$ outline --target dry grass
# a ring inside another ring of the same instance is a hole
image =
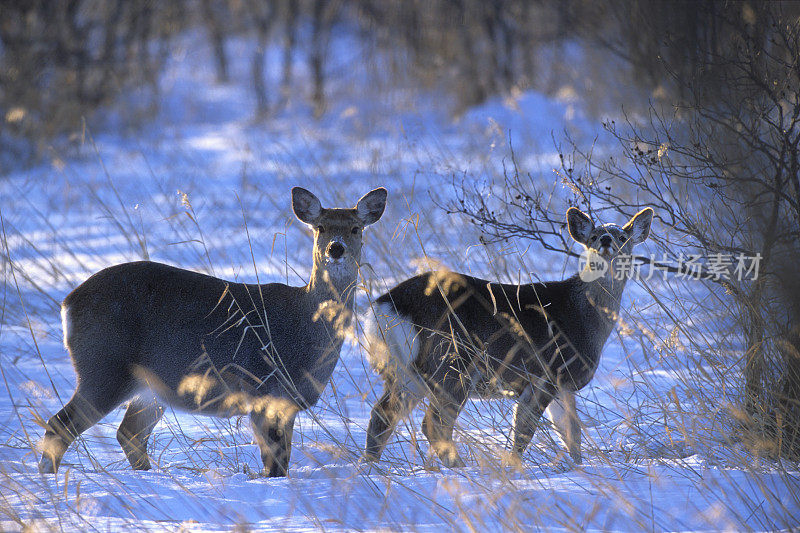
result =
[[[41,211],[21,227],[15,213],[3,214],[3,269],[6,280],[2,310],[2,373],[9,412],[0,444],[3,528],[70,529],[196,527],[228,528],[238,524],[281,529],[303,526],[326,529],[370,527],[426,529],[426,524],[445,524],[458,530],[613,527],[659,530],[684,527],[670,518],[669,484],[690,489],[701,501],[691,502],[706,515],[690,522],[712,528],[792,528],[800,493],[783,491],[796,485],[796,465],[768,461],[737,435],[734,401],[741,388],[736,350],[724,342],[725,326],[717,316],[698,316],[698,300],[710,297],[706,292],[655,280],[636,287],[636,305],[626,309],[611,345],[612,363],[602,367],[598,385],[583,391],[579,407],[585,428],[585,466],[569,470],[551,432],[542,427],[526,456],[523,470],[507,467],[503,461],[512,404],[508,401],[472,401],[459,419],[456,440],[470,466],[460,471],[444,471],[429,457],[418,411],[397,430],[381,462],[368,466],[357,463],[363,445],[368,414],[381,386],[355,345],[344,359],[319,405],[304,414],[296,429],[290,479],[279,481],[257,478],[259,459],[245,418],[218,419],[169,414],[156,430],[151,447],[154,473],[132,473],[114,438],[119,410],[73,444],[57,477],[41,476],[35,471],[42,422],[69,397],[72,377],[60,344],[56,302],[70,286],[107,261],[165,255],[181,265],[228,276],[230,249],[218,238],[208,241],[215,223],[207,209],[198,209],[192,196],[176,197],[139,217],[109,176],[100,174],[107,181],[90,197],[64,209],[66,222],[88,209],[102,214],[105,236],[118,235],[110,247],[86,226],[58,226]],[[412,259],[423,265],[441,261],[457,270],[485,270],[483,276],[507,280],[526,279],[528,266],[547,257],[509,244],[464,248],[477,238],[451,219],[426,207],[425,191],[396,184],[387,218],[367,235],[363,288],[373,297],[412,272]],[[239,276],[253,279],[247,256],[271,251],[273,270],[257,275],[263,281],[286,278],[297,284],[307,270],[310,242],[288,247],[282,240],[303,239],[298,228],[272,225],[232,261]],[[266,207],[288,216],[288,198],[276,195]],[[240,199],[251,235],[254,222],[249,198]],[[559,258],[541,267],[555,278],[564,267]],[[36,238],[31,228],[49,228],[51,239]],[[261,499],[283,502],[279,513]],[[329,195],[330,203],[345,199]]]
[[[579,410],[584,427],[584,467],[570,468],[553,432],[542,426],[518,469],[507,466],[505,450],[511,426],[512,401],[470,401],[457,422],[456,441],[469,467],[450,471],[428,457],[428,444],[420,430],[421,408],[400,424],[379,464],[359,464],[371,405],[380,394],[381,380],[372,373],[357,339],[348,348],[318,405],[301,415],[295,429],[289,479],[259,478],[260,458],[245,417],[206,418],[168,411],[151,439],[152,473],[132,472],[114,437],[122,413],[118,409],[74,443],[57,477],[36,473],[41,424],[64,404],[74,388],[74,374],[61,344],[58,302],[91,273],[111,264],[150,257],[229,279],[300,284],[309,276],[311,238],[290,214],[288,189],[297,183],[319,193],[325,206],[350,204],[373,186],[387,185],[391,201],[383,220],[367,231],[358,307],[363,311],[383,291],[420,270],[438,264],[485,278],[517,283],[570,276],[575,264],[522,238],[482,245],[477,229],[433,206],[435,201],[452,193],[450,171],[465,168],[462,155],[444,143],[428,143],[405,133],[396,144],[322,134],[293,137],[294,126],[277,126],[241,147],[232,142],[225,150],[243,152],[240,171],[229,161],[215,167],[190,149],[165,156],[144,146],[121,155],[87,141],[83,160],[54,157],[54,169],[11,182],[12,197],[0,198],[0,256],[4,279],[0,321],[0,529],[64,530],[151,529],[453,529],[458,531],[557,529],[792,529],[800,508],[797,464],[770,460],[739,428],[735,406],[742,390],[741,347],[729,340],[723,302],[699,286],[656,279],[629,286],[619,326],[610,339],[596,380],[580,394]],[[506,135],[501,133],[497,147],[480,145],[470,162],[482,172],[497,173]],[[332,81],[329,100],[352,98],[352,86]],[[351,127],[369,132],[370,119],[358,116]],[[345,147],[364,158],[353,162]],[[560,184],[552,183],[553,195],[561,194]]]

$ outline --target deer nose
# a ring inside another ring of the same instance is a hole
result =
[[[327,250],[327,255],[334,259],[338,259],[342,257],[345,251],[345,247],[341,242],[333,241],[328,245]]]
[[[603,235],[600,239],[600,242],[601,246],[606,247],[610,247],[612,243],[612,238],[610,235],[606,234],[607,235]]]

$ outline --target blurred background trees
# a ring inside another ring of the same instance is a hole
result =
[[[800,277],[796,263],[800,255],[800,10],[799,4],[702,2],[661,3],[631,2],[620,12],[616,3],[601,20],[629,21],[630,27],[612,40],[595,26],[582,28],[586,39],[622,54],[640,80],[654,88],[655,95],[645,113],[625,114],[623,121],[607,120],[605,129],[620,151],[613,156],[597,156],[591,148],[567,138],[559,147],[561,162],[559,177],[570,194],[553,199],[552,186],[527,174],[513,160],[514,171],[504,174],[493,187],[504,192],[500,201],[472,182],[459,183],[459,197],[447,208],[470,217],[483,231],[486,240],[502,240],[512,236],[528,236],[550,250],[570,251],[563,230],[563,212],[568,205],[577,205],[605,220],[625,220],[645,204],[654,207],[663,231],[651,233],[657,265],[651,258],[642,258],[650,270],[668,268],[675,274],[689,273],[684,259],[693,254],[699,259],[693,267],[706,284],[679,290],[672,284],[672,295],[655,299],[660,309],[693,352],[704,354],[698,362],[698,375],[708,379],[708,388],[725,388],[733,375],[736,403],[726,407],[734,420],[730,438],[746,442],[757,455],[800,457]],[[724,276],[713,273],[712,258],[732,258]],[[758,273],[737,272],[737,257],[755,258],[744,267],[758,266]]]
[[[800,286],[796,265],[800,220],[800,51],[796,2],[729,1],[457,0],[177,0],[173,1],[77,0],[8,0],[0,3],[0,164],[32,162],[60,140],[82,135],[86,127],[140,128],[159,107],[159,79],[177,39],[189,33],[199,34],[213,52],[212,70],[219,84],[231,80],[229,49],[234,40],[250,42],[253,117],[263,121],[287,106],[293,95],[318,118],[327,113],[330,76],[347,76],[330,67],[332,34],[343,28],[382,54],[387,77],[441,92],[455,114],[497,95],[513,95],[531,89],[554,95],[567,87],[578,92],[589,110],[626,109],[628,120],[607,122],[607,135],[617,143],[623,157],[601,158],[589,147],[563,138],[560,181],[569,188],[562,201],[554,201],[540,179],[519,168],[495,179],[505,193],[502,209],[490,208],[473,180],[457,186],[460,201],[449,207],[475,219],[490,240],[529,235],[547,248],[567,250],[562,232],[564,207],[574,203],[608,220],[623,220],[644,204],[653,205],[665,231],[652,235],[658,253],[672,259],[687,249],[707,258],[717,254],[761,254],[761,271],[758,280],[706,281],[707,297],[688,300],[684,293],[661,305],[698,351],[716,358],[709,342],[699,342],[705,334],[730,334],[716,349],[742,350],[738,365],[718,367],[743,373],[739,421],[765,453],[800,454]],[[298,65],[306,70],[309,87],[294,87]],[[698,331],[697,316],[714,317],[714,328]],[[266,53],[274,45],[283,51],[277,61]]]
[[[679,62],[667,57],[683,77],[694,76],[704,61],[697,51],[700,41],[712,44],[719,38],[716,17],[732,8],[728,2],[712,2],[709,9],[700,9],[695,1],[598,3],[587,0],[279,0],[264,1],[246,0],[66,0],[62,2],[8,0],[0,3],[0,109],[3,113],[0,134],[17,148],[17,154],[38,155],[57,134],[81,132],[83,119],[101,122],[94,110],[113,108],[118,114],[114,127],[140,126],[159,105],[159,76],[179,36],[195,31],[213,51],[214,64],[209,66],[219,84],[230,81],[228,50],[233,39],[251,41],[253,53],[250,72],[256,116],[266,118],[286,105],[291,89],[293,70],[298,61],[308,69],[312,83],[305,97],[318,118],[326,109],[326,82],[331,70],[328,60],[332,29],[338,26],[357,35],[392,60],[379,68],[392,69],[391,75],[411,79],[421,87],[440,89],[453,98],[456,113],[493,96],[532,88],[554,94],[567,80],[595,86],[593,98],[610,89],[608,81],[639,87],[645,95],[666,96],[659,53],[681,53]],[[576,72],[576,46],[585,46],[587,54],[600,47],[621,58],[619,64],[598,64],[596,71]],[[272,64],[264,51],[273,44],[284,49],[279,64]],[[681,37],[674,47],[661,48],[659,38],[669,35]],[[281,72],[279,86],[269,87],[269,72]],[[135,91],[140,97],[121,106],[120,96]],[[760,2],[745,2],[756,15],[764,10]],[[653,26],[653,32],[638,31],[645,24]]]
[[[183,7],[179,2],[128,2],[121,0],[97,1],[67,0],[63,2],[33,1],[22,0],[0,2],[0,107],[3,117],[1,132],[5,143],[21,139],[25,142],[15,144],[19,154],[36,154],[44,150],[48,141],[58,134],[80,131],[81,119],[99,108],[110,105],[125,90],[151,91],[148,106],[158,101],[158,77],[166,57],[164,50],[169,36],[182,29]]]

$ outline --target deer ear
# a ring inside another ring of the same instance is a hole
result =
[[[381,217],[385,209],[388,193],[385,188],[381,187],[373,190],[362,197],[358,202],[355,208],[358,216],[361,220],[364,226],[370,225],[378,221]]]
[[[318,220],[322,212],[322,207],[318,198],[312,192],[300,187],[294,187],[292,190],[292,208],[297,218],[304,223],[312,225]]]
[[[630,239],[633,244],[638,244],[644,241],[648,238],[654,213],[653,209],[649,207],[643,209],[636,214],[631,219],[623,228],[630,236]]]
[[[594,229],[594,223],[591,218],[576,207],[570,207],[567,212],[566,217],[568,225],[568,229],[570,234],[574,240],[583,245],[587,245],[589,237]]]

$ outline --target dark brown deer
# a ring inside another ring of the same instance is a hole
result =
[[[654,211],[648,207],[639,212],[623,228],[611,223],[596,227],[590,218],[575,207],[567,211],[568,233],[585,248],[590,259],[580,273],[565,280],[521,285],[503,284],[445,271],[429,272],[404,281],[377,299],[365,328],[370,362],[386,383],[383,394],[371,411],[364,458],[377,461],[399,418],[407,414],[423,396],[431,399],[421,427],[433,450],[447,467],[464,466],[452,438],[456,418],[470,394],[503,391],[519,397],[515,408],[512,451],[518,459],[531,440],[542,413],[547,409],[574,463],[581,463],[581,430],[573,394],[589,383],[597,368],[602,349],[615,324],[629,270],[617,279],[613,262],[622,256],[630,257],[633,246],[647,239]]]
[[[67,405],[47,422],[39,470],[56,473],[63,455],[75,438],[123,402],[132,398],[116,435],[133,469],[150,469],[146,442],[163,413],[162,402],[196,413],[220,416],[249,414],[267,476],[286,476],[289,462],[293,424],[297,413],[315,404],[337,363],[346,327],[351,319],[364,227],[377,221],[384,211],[387,193],[382,187],[369,192],[351,209],[323,209],[318,199],[306,189],[292,188],[292,206],[296,217],[314,229],[313,264],[309,284],[298,288],[279,283],[259,284],[236,283],[158,263],[144,261],[117,265],[96,273],[68,295],[62,305],[64,340],[77,374],[77,388]]]

